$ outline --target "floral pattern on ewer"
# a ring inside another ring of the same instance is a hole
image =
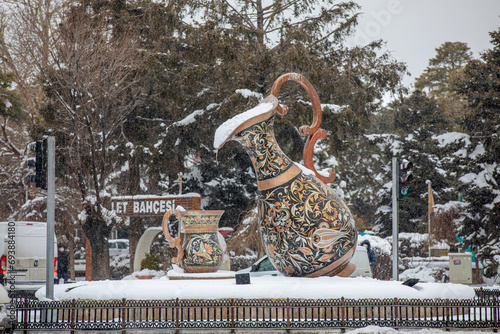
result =
[[[203,215],[197,214],[192,214],[188,213],[183,214],[183,218],[182,218],[184,225],[199,226],[205,226],[207,227],[207,231],[211,231],[208,227],[213,226],[218,226],[218,223],[220,219],[220,215],[219,214],[215,214],[205,213]]]
[[[186,266],[202,266],[215,267],[219,266],[222,262],[223,253],[221,248],[215,238],[215,233],[195,234],[187,233],[183,248],[185,249],[183,260],[183,264]]]
[[[293,163],[281,150],[277,144],[272,129],[274,121],[274,116],[266,120],[255,124],[237,134],[233,139],[241,144],[249,155],[255,169],[258,181],[271,179],[281,174],[285,171],[292,167]]]
[[[277,269],[285,276],[306,276],[325,268],[345,255],[356,243],[357,235],[354,220],[348,208],[338,196],[327,186],[314,177],[300,173],[297,177],[282,185],[261,192],[259,199],[259,210],[261,235],[266,246],[266,252]]]

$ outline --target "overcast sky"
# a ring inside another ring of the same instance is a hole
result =
[[[372,40],[382,39],[387,42],[387,48],[397,60],[406,62],[412,76],[404,79],[405,86],[412,85],[416,79],[428,65],[428,61],[436,55],[435,49],[445,42],[463,42],[468,44],[475,58],[479,58],[479,52],[492,48],[489,32],[496,30],[500,27],[500,0],[355,0],[355,2],[362,6],[363,17],[359,25],[355,36],[349,43],[364,44]]]

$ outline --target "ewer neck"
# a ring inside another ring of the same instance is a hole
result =
[[[255,170],[256,175],[259,185],[259,189],[268,188],[273,185],[273,180],[279,180],[281,175],[288,174],[292,171],[293,175],[297,175],[300,170],[294,163],[294,162],[283,153],[276,141],[273,129],[274,119],[274,115],[269,118],[255,123],[249,126],[231,138],[241,144],[250,157]]]

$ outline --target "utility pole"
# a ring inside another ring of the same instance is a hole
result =
[[[398,170],[398,158],[393,156],[392,161],[392,178],[393,182],[392,191],[392,245],[392,264],[393,268],[392,273],[392,280],[397,281],[399,280],[398,273],[398,217],[398,187],[399,183]]]
[[[55,209],[55,138],[52,136],[48,136],[47,141],[47,233],[46,274],[46,297],[53,300],[54,298],[54,241]]]
[[[434,202],[432,192],[432,185],[431,187],[432,182],[430,180],[426,180],[426,184],[428,184],[428,245],[429,243],[428,248],[429,258],[431,258],[431,214],[433,211]],[[431,200],[432,197],[432,202]]]

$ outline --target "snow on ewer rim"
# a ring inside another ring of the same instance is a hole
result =
[[[248,120],[261,115],[272,112],[276,108],[277,104],[277,99],[273,96],[269,96],[260,104],[255,107],[232,118],[228,120],[218,127],[215,133],[214,140],[214,147],[218,149],[223,146],[226,141],[230,139],[233,135],[242,130],[238,128]]]

